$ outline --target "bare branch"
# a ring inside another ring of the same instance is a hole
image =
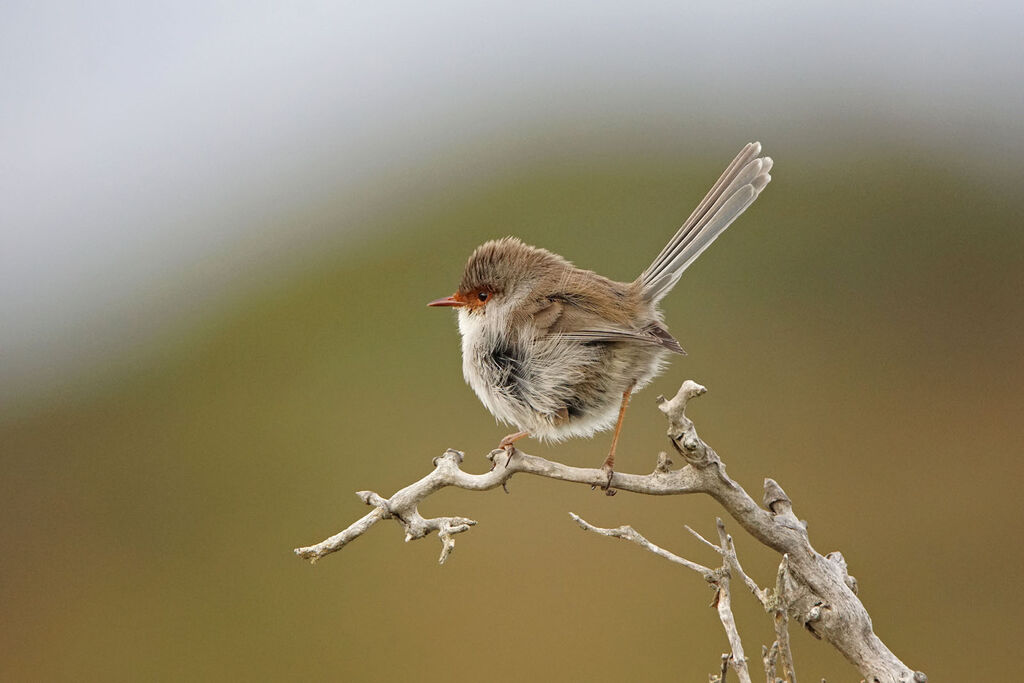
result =
[[[734,668],[741,683],[751,683],[747,661],[734,617],[731,608],[730,576],[728,568],[725,564],[721,572],[721,578],[717,581],[718,589],[715,603],[722,623],[730,643],[732,654],[730,662]]]
[[[301,557],[315,564],[324,555],[337,551],[363,534],[386,514],[382,509],[377,508],[352,524],[343,531],[313,546],[295,549],[295,553]]]
[[[716,579],[716,571],[709,568],[676,555],[652,543],[631,526],[625,525],[612,529],[596,527],[570,511],[569,516],[583,529],[605,536],[628,540],[665,559],[688,568],[702,575],[708,581],[713,583]]]
[[[716,607],[730,644],[731,654],[723,655],[722,669],[719,680],[724,682],[728,666],[732,664],[741,683],[751,683],[743,647],[731,608],[729,566],[724,558],[722,568],[714,570],[678,556],[652,543],[628,525],[610,529],[596,527],[573,513],[568,514],[585,530],[594,532],[600,535],[628,540],[663,558],[686,567],[700,574],[717,589],[712,606]],[[688,528],[691,532],[718,552],[724,556],[722,549],[710,543],[696,532]]]
[[[762,645],[762,660],[766,675],[766,683],[776,683],[776,663],[779,649],[777,640],[770,648]]]
[[[767,610],[770,602],[768,591],[759,587],[744,571],[739,561],[731,535],[726,533],[724,523],[720,518],[716,518],[716,523],[721,543],[722,552],[731,570],[738,574],[751,592]]]
[[[719,554],[723,554],[722,549],[707,539],[688,525],[684,525],[684,528],[696,538],[704,544]]]
[[[741,486],[728,477],[720,457],[698,435],[693,422],[684,414],[688,401],[707,392],[703,386],[687,380],[673,399],[658,398],[659,407],[669,420],[668,434],[674,449],[687,463],[674,471],[663,453],[654,471],[646,475],[615,472],[610,485],[616,489],[650,495],[671,495],[704,493],[714,498],[754,538],[784,556],[784,600],[763,592],[727,556],[725,564],[736,572],[763,603],[774,597],[776,614],[781,614],[777,630],[784,667],[791,661],[785,622],[793,618],[813,634],[832,644],[855,666],[869,683],[924,683],[928,678],[904,665],[873,632],[870,617],[856,594],[857,582],[847,573],[845,560],[837,552],[824,557],[811,546],[805,524],[795,516],[791,501],[776,481],[765,479],[765,508],[760,507]],[[476,522],[462,517],[422,518],[417,504],[439,490],[448,486],[479,492],[506,485],[511,476],[521,473],[590,486],[605,486],[608,477],[602,469],[572,467],[513,450],[511,454],[501,449],[488,454],[493,469],[481,475],[461,471],[462,453],[450,449],[434,461],[434,471],[385,499],[370,491],[359,494],[374,510],[341,532],[313,546],[295,549],[296,554],[313,562],[346,546],[382,519],[393,519],[403,526],[407,540],[414,540],[437,530],[442,541],[442,563],[454,549],[454,535],[468,530]],[[722,545],[726,554],[731,546],[730,540]]]
[[[773,622],[776,634],[776,644],[782,663],[784,675],[789,683],[796,683],[796,677],[788,630],[787,597],[787,584],[789,580],[789,557],[787,553],[783,557],[778,569],[775,593],[775,605],[773,611]]]

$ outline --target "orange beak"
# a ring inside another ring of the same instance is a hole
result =
[[[428,307],[461,307],[466,305],[466,303],[458,298],[457,294],[436,300],[428,303]]]

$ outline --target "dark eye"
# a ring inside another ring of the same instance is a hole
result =
[[[489,295],[486,291],[482,291],[478,293],[478,299],[482,302],[486,301]]]

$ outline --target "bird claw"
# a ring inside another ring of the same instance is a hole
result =
[[[607,478],[606,482],[599,488],[608,496],[615,496],[618,490],[611,488],[614,471],[610,465],[606,462],[601,468],[602,471],[606,473]],[[598,489],[598,484],[592,485],[592,490]]]
[[[522,438],[530,436],[530,433],[526,431],[520,431],[515,433],[509,434],[502,438],[499,444],[499,448],[507,450],[511,447],[513,447],[515,442]]]
[[[507,456],[505,466],[507,468],[512,458],[517,451],[515,446],[515,442],[522,438],[530,436],[530,433],[526,431],[520,431],[506,436],[499,442],[498,449],[504,451]]]

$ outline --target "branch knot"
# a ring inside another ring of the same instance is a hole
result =
[[[707,392],[705,387],[690,380],[686,380],[673,398],[668,400],[663,396],[657,396],[657,403],[660,410],[667,416],[669,424],[667,433],[675,450],[683,456],[689,465],[702,469],[719,460],[717,454],[701,440],[692,421],[686,416],[685,412],[688,401]]]

